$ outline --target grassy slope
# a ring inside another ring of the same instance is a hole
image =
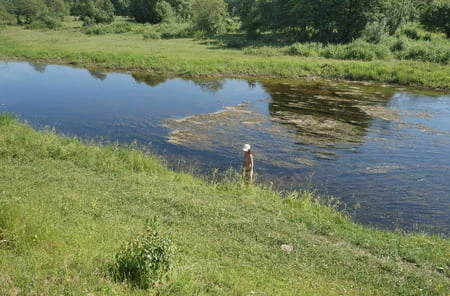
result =
[[[345,217],[329,208],[319,205],[309,193],[282,199],[275,193],[256,187],[243,185],[238,182],[206,183],[188,175],[169,171],[156,160],[139,152],[110,147],[84,145],[75,140],[59,137],[50,132],[38,132],[5,116],[0,116],[0,295],[149,295],[157,292],[161,295],[248,295],[253,291],[274,295],[446,295],[450,290],[450,240],[420,234],[404,235],[367,229],[349,222]],[[124,285],[113,281],[107,271],[123,241],[129,241],[142,232],[145,219],[156,216],[161,224],[161,232],[172,238],[176,249],[173,259],[174,267],[164,285],[158,290],[146,291],[128,288]],[[281,250],[281,244],[291,244],[294,248],[290,254]]]
[[[317,76],[328,78],[363,80],[373,80],[399,84],[417,85],[438,88],[450,88],[450,66],[410,61],[372,61],[368,62],[335,60],[320,58],[310,58],[287,56],[264,56],[246,55],[243,51],[224,48],[215,43],[185,39],[157,40],[143,40],[142,34],[131,34],[87,36],[79,32],[78,28],[69,27],[60,31],[46,31],[26,30],[20,27],[5,27],[0,29],[0,59],[17,58],[76,64],[90,67],[94,66],[112,69],[154,71],[166,74],[200,76],[208,75],[286,77]]]

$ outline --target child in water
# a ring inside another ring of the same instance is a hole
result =
[[[251,147],[249,144],[245,144],[243,148],[244,154],[243,169],[243,173],[244,181],[248,183],[252,183],[253,179],[253,173],[254,165],[253,156],[251,151]]]

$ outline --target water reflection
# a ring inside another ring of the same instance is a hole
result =
[[[360,107],[367,104],[374,104],[373,100],[366,99],[359,88],[356,88],[344,91],[340,88],[334,89],[329,87],[325,89],[323,85],[314,83],[307,85],[299,85],[265,84],[263,88],[271,94],[272,101],[269,104],[269,110],[273,121],[281,124],[288,125],[295,130],[298,143],[302,144],[333,148],[341,145],[362,143],[372,118]]]
[[[102,80],[102,81],[106,79],[108,75],[107,74],[107,73],[91,70],[88,71],[93,78],[97,79]]]
[[[36,63],[31,62],[29,63],[32,68],[37,72],[40,73],[44,73],[46,70],[47,66],[46,64]]]
[[[62,133],[123,143],[138,142],[165,156],[173,167],[187,166],[205,173],[214,168],[226,170],[230,167],[239,168],[241,159],[241,147],[244,142],[251,143],[255,153],[258,182],[272,183],[274,189],[294,189],[309,186],[339,197],[350,207],[359,205],[355,220],[369,225],[447,233],[450,228],[450,200],[446,183],[450,178],[450,157],[447,151],[450,143],[450,99],[448,95],[368,84],[302,80],[282,81],[263,80],[251,81],[228,79],[186,79],[162,77],[149,73],[120,74],[58,66],[20,63],[5,63],[0,66],[0,112],[13,112],[36,127],[51,126]]]

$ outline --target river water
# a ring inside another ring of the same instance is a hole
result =
[[[300,79],[292,80],[188,79],[159,77],[146,73],[105,73],[55,65],[46,65],[18,62],[0,62],[0,113],[7,112],[14,113],[35,128],[53,127],[57,132],[81,138],[129,144],[135,141],[165,158],[169,166],[202,174],[233,169],[238,170],[241,164],[243,143],[251,143],[255,158],[257,181],[280,191],[309,189],[317,190],[318,194],[336,196],[359,223],[377,227],[448,235],[450,231],[450,93],[374,84]]]

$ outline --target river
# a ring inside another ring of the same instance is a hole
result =
[[[317,191],[319,195],[337,197],[357,222],[374,227],[448,235],[450,231],[450,152],[450,94],[442,92],[377,84],[307,79],[286,80],[200,79],[165,78],[146,73],[107,73],[65,66],[35,64],[23,62],[0,62],[0,113],[7,112],[14,113],[35,128],[54,128],[58,133],[105,142],[116,142],[127,145],[134,141],[166,159],[170,167],[207,175],[214,171],[223,172],[240,167],[242,156],[241,146],[246,143],[251,143],[255,158],[257,182],[279,191],[308,189]]]

